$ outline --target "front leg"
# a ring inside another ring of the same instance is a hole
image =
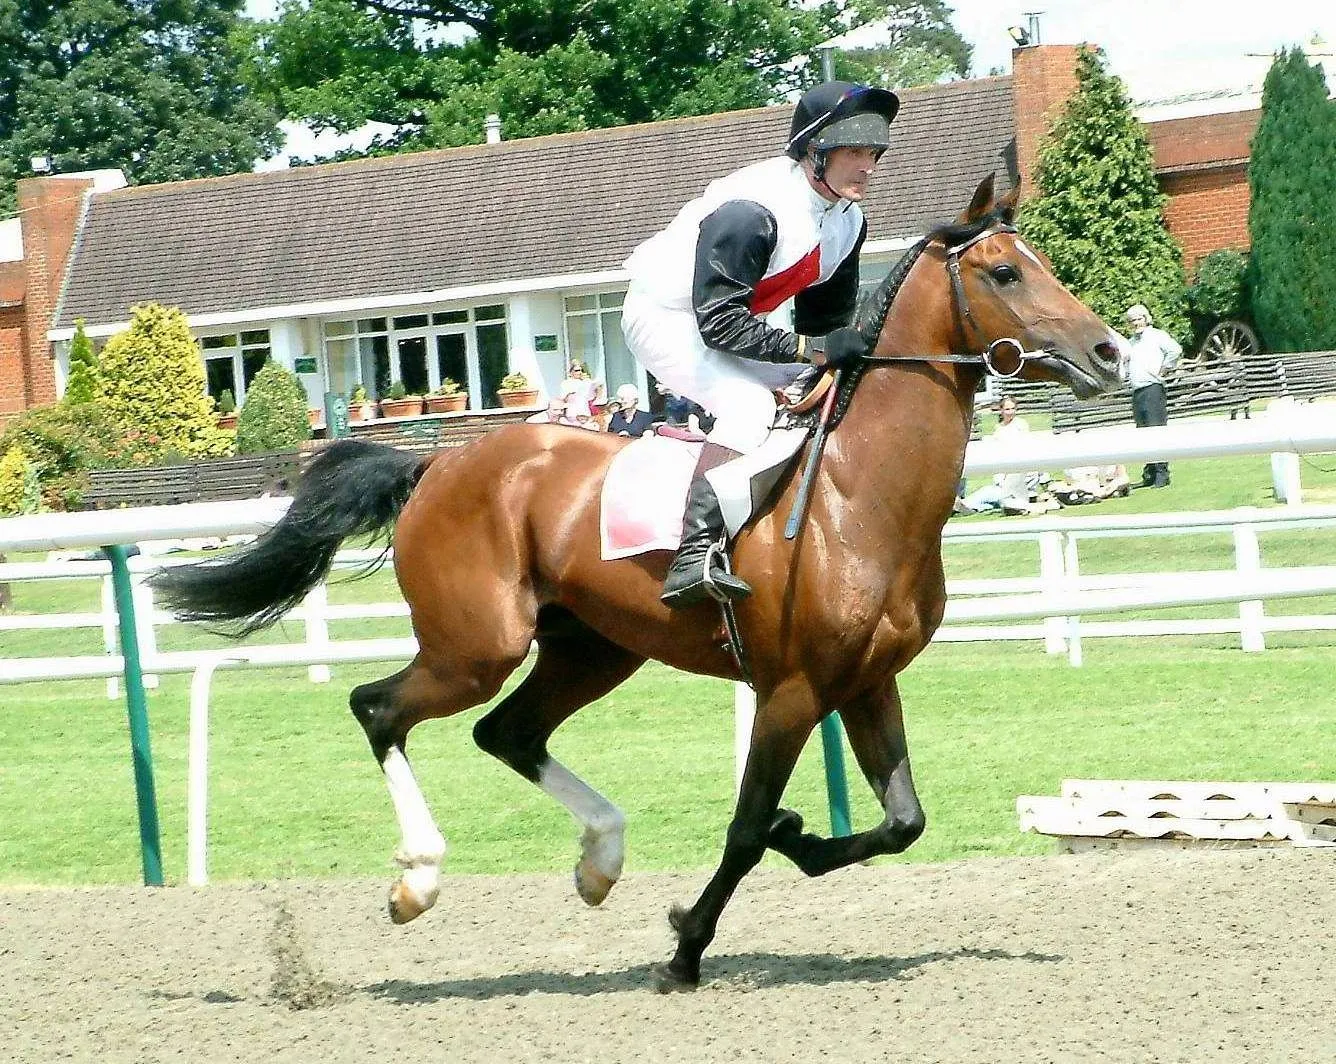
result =
[[[760,861],[770,840],[771,828],[779,802],[800,753],[822,713],[808,684],[796,680],[781,686],[758,707],[752,733],[750,751],[720,866],[691,909],[674,908],[669,917],[679,943],[671,962],[657,970],[659,990],[693,989],[699,982],[701,956],[713,938],[722,912],[741,879]]]
[[[806,874],[813,877],[878,855],[899,853],[908,848],[923,832],[926,821],[913,784],[897,685],[892,677],[885,688],[850,702],[840,710],[852,749],[885,812],[883,822],[871,830],[840,838],[825,838],[802,831],[802,817],[791,811],[781,810],[771,826],[769,846],[794,862]]]

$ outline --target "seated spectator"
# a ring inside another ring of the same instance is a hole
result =
[[[1051,491],[1061,504],[1066,506],[1088,504],[1115,496],[1126,497],[1130,491],[1130,483],[1125,467],[1121,465],[1108,465],[1071,468],[1064,471],[1064,479],[1051,485]]]
[[[607,426],[608,431],[621,436],[640,437],[650,426],[652,418],[648,411],[638,409],[639,399],[638,391],[634,385],[626,384],[617,389],[615,402],[608,404],[610,408],[617,404],[618,408],[613,412]]]
[[[678,395],[661,382],[656,385],[659,392],[664,398],[663,414],[655,421],[680,429],[685,429],[694,434],[707,435],[715,421],[700,405],[684,396]]]
[[[995,474],[992,483],[984,486],[958,500],[955,510],[961,513],[976,513],[997,508],[1008,514],[1022,514],[1041,513],[1056,508],[1058,504],[1043,490],[1048,478],[1038,471]],[[1029,431],[1028,423],[1017,415],[1016,401],[1010,396],[1003,396],[999,406],[999,421],[991,436],[1005,443],[1013,443],[1025,437]]]
[[[563,399],[569,404],[575,404],[574,414],[592,415],[606,402],[602,384],[592,380],[585,365],[577,360],[572,360],[568,368],[568,376],[562,383],[559,390]]]
[[[566,401],[559,397],[551,397],[545,410],[534,414],[525,419],[527,423],[542,424],[550,423],[555,424],[565,423],[566,409]]]

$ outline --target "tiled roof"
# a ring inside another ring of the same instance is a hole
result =
[[[787,106],[265,173],[129,188],[94,196],[71,266],[55,328],[69,327],[80,316],[92,324],[126,321],[130,304],[153,299],[198,315],[329,300],[389,297],[483,283],[615,270],[634,246],[668,221],[709,179],[778,152],[787,135],[791,109]],[[889,151],[868,194],[869,240],[909,236],[960,212],[980,177],[998,170],[1001,188],[1014,181],[1011,78],[1003,76],[906,91]]]

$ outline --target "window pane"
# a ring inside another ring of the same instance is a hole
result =
[[[505,308],[504,304],[478,306],[474,310],[475,321],[487,321],[502,320],[505,316]]]
[[[428,314],[416,314],[414,315],[400,316],[393,319],[395,329],[410,329],[426,327],[428,323]]]
[[[600,315],[604,348],[604,378],[609,396],[613,395],[618,387],[625,384],[638,384],[636,361],[625,341],[621,327],[621,312],[609,312]]]
[[[468,320],[468,310],[451,310],[432,313],[431,317],[432,323],[437,325],[466,323]]]
[[[350,320],[325,322],[324,325],[324,333],[326,337],[339,337],[351,335],[354,330],[354,322]]]
[[[568,296],[565,300],[565,308],[568,313],[576,311],[591,310],[596,309],[597,303],[597,297],[593,295],[585,295],[583,296]]]
[[[225,388],[232,391],[234,399],[238,399],[234,376],[233,360],[231,356],[219,358],[210,358],[205,360],[208,394],[217,400]]]
[[[601,308],[620,308],[624,302],[626,292],[601,293],[598,298],[598,303]]]
[[[387,319],[383,317],[371,318],[360,319],[356,322],[358,331],[363,333],[384,332],[387,330]]]
[[[243,353],[243,379],[247,389],[255,376],[268,360],[270,350],[266,347],[247,350]]]
[[[220,336],[209,336],[201,338],[200,342],[203,349],[208,350],[223,348],[233,347],[237,346],[237,338],[235,334],[229,334]]]
[[[468,372],[465,336],[461,333],[436,336],[436,365],[439,381],[450,379],[457,383],[466,391],[468,390]]]
[[[350,338],[339,340],[327,340],[325,346],[329,390],[349,395],[357,383],[357,367],[353,354],[355,342]]]
[[[266,329],[257,330],[245,331],[241,333],[241,341],[243,345],[269,345],[269,331]]]
[[[567,350],[567,365],[577,360],[592,371],[601,363],[598,335],[599,322],[597,315],[579,315],[566,318],[568,339]]]
[[[427,344],[425,337],[413,337],[399,340],[397,345],[401,378],[408,393],[422,395],[428,391],[428,376],[426,356]]]
[[[363,337],[359,339],[359,356],[361,360],[361,378],[371,398],[376,399],[382,398],[388,389],[390,381],[390,368],[388,338],[383,336]]]
[[[484,407],[493,408],[500,405],[495,391],[508,371],[508,346],[505,325],[484,325],[477,327],[476,332],[482,393],[481,402]]]

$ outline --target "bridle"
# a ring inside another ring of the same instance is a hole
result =
[[[964,354],[952,353],[926,354],[864,355],[861,360],[868,363],[941,362],[979,366],[988,374],[1003,379],[1014,379],[1022,372],[1027,361],[1052,356],[1047,350],[1027,351],[1019,339],[1004,337],[990,342],[980,354]],[[985,229],[959,244],[945,246],[945,264],[951,283],[953,303],[963,326],[978,332],[979,328],[971,312],[960,272],[960,256],[980,241],[999,234],[1014,234],[1019,231],[1012,225],[999,222]],[[1009,351],[1015,360],[1015,367],[1007,373],[997,367],[999,352]]]

